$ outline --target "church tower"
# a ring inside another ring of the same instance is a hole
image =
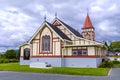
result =
[[[91,21],[88,13],[87,14],[84,24],[82,28],[82,36],[87,39],[92,40],[94,41],[95,39],[95,35],[94,28]]]

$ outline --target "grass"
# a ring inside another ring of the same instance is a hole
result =
[[[120,68],[120,64],[114,64],[113,68]]]
[[[109,68],[67,68],[69,67],[65,68],[67,67],[57,68],[59,67],[49,69],[35,68],[28,68],[30,67],[26,65],[22,66],[18,64],[20,63],[8,63],[4,64],[0,64],[0,70],[3,71],[12,71],[25,72],[29,72],[42,73],[46,73],[59,74],[63,74],[78,75],[82,75],[97,76],[106,76],[108,74],[109,70]]]
[[[120,64],[117,64],[118,68],[120,68]]]

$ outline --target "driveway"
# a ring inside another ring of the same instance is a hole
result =
[[[111,71],[110,75],[108,76],[82,76],[70,75],[66,75],[54,74],[50,74],[36,73],[21,72],[17,72],[5,71],[0,71],[0,80],[120,80],[120,69],[118,68],[113,68]]]
[[[112,69],[109,76],[108,76],[110,80],[120,80],[120,68],[112,68]]]

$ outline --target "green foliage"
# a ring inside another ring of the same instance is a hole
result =
[[[116,60],[110,61],[106,60],[102,60],[104,61],[98,66],[101,68],[110,68],[115,67],[119,67],[120,63],[120,61]]]
[[[112,47],[108,45],[109,44],[105,41],[104,40],[104,44],[109,52],[113,52]]]
[[[18,54],[15,50],[11,49],[12,50],[7,50],[4,55],[7,59],[15,59],[13,58],[17,59],[17,54]]]
[[[18,52],[14,51],[16,50],[10,49],[12,50],[8,50],[4,53],[6,54],[0,54],[0,65],[1,63],[5,63],[18,62],[19,61],[18,56]]]
[[[120,41],[114,41],[116,42],[112,42],[110,45],[110,48],[112,48],[112,51],[115,52],[120,52]]]
[[[3,59],[3,63],[9,63],[9,59]]]
[[[120,61],[115,60],[111,62],[114,64],[120,64]]]
[[[113,48],[110,46],[108,46],[108,50],[109,52],[113,52]]]
[[[106,76],[109,70],[109,68],[69,68],[65,67],[64,69],[64,67],[60,68],[53,68],[49,69],[35,68],[29,68],[29,66],[27,65],[21,66],[17,63],[9,63],[5,64],[0,64],[0,70],[14,71],[25,72],[31,72],[44,73],[48,73],[63,74],[78,75],[84,75],[99,76]]]
[[[18,60],[16,59],[0,59],[0,64],[3,63],[9,63],[18,62]]]
[[[120,64],[118,64],[117,65],[120,69]]]
[[[20,57],[20,49],[15,51],[17,52],[16,57],[19,61]]]
[[[114,62],[106,60],[102,62],[99,66],[101,68],[112,68],[114,64],[112,63]]]
[[[0,59],[0,63],[9,63],[9,59]]]
[[[19,62],[19,60],[17,59],[9,59],[9,62]]]
[[[3,63],[3,59],[0,59],[0,63]]]
[[[0,59],[5,59],[6,58],[4,54],[0,54]]]
[[[106,41],[103,41],[105,46],[106,46],[106,47],[108,51],[109,47]]]

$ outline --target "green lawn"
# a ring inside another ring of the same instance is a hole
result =
[[[29,72],[44,73],[50,73],[55,74],[53,73],[58,74],[63,74],[78,75],[83,75],[98,76],[106,76],[108,73],[110,69],[108,68],[67,68],[69,67],[65,68],[54,68],[48,69],[34,68],[29,68],[29,66],[22,66],[18,64],[20,63],[7,63],[5,64],[0,64],[0,70],[3,71],[3,70],[8,71],[12,71],[25,72]]]
[[[114,64],[113,68],[120,68],[120,64]]]

